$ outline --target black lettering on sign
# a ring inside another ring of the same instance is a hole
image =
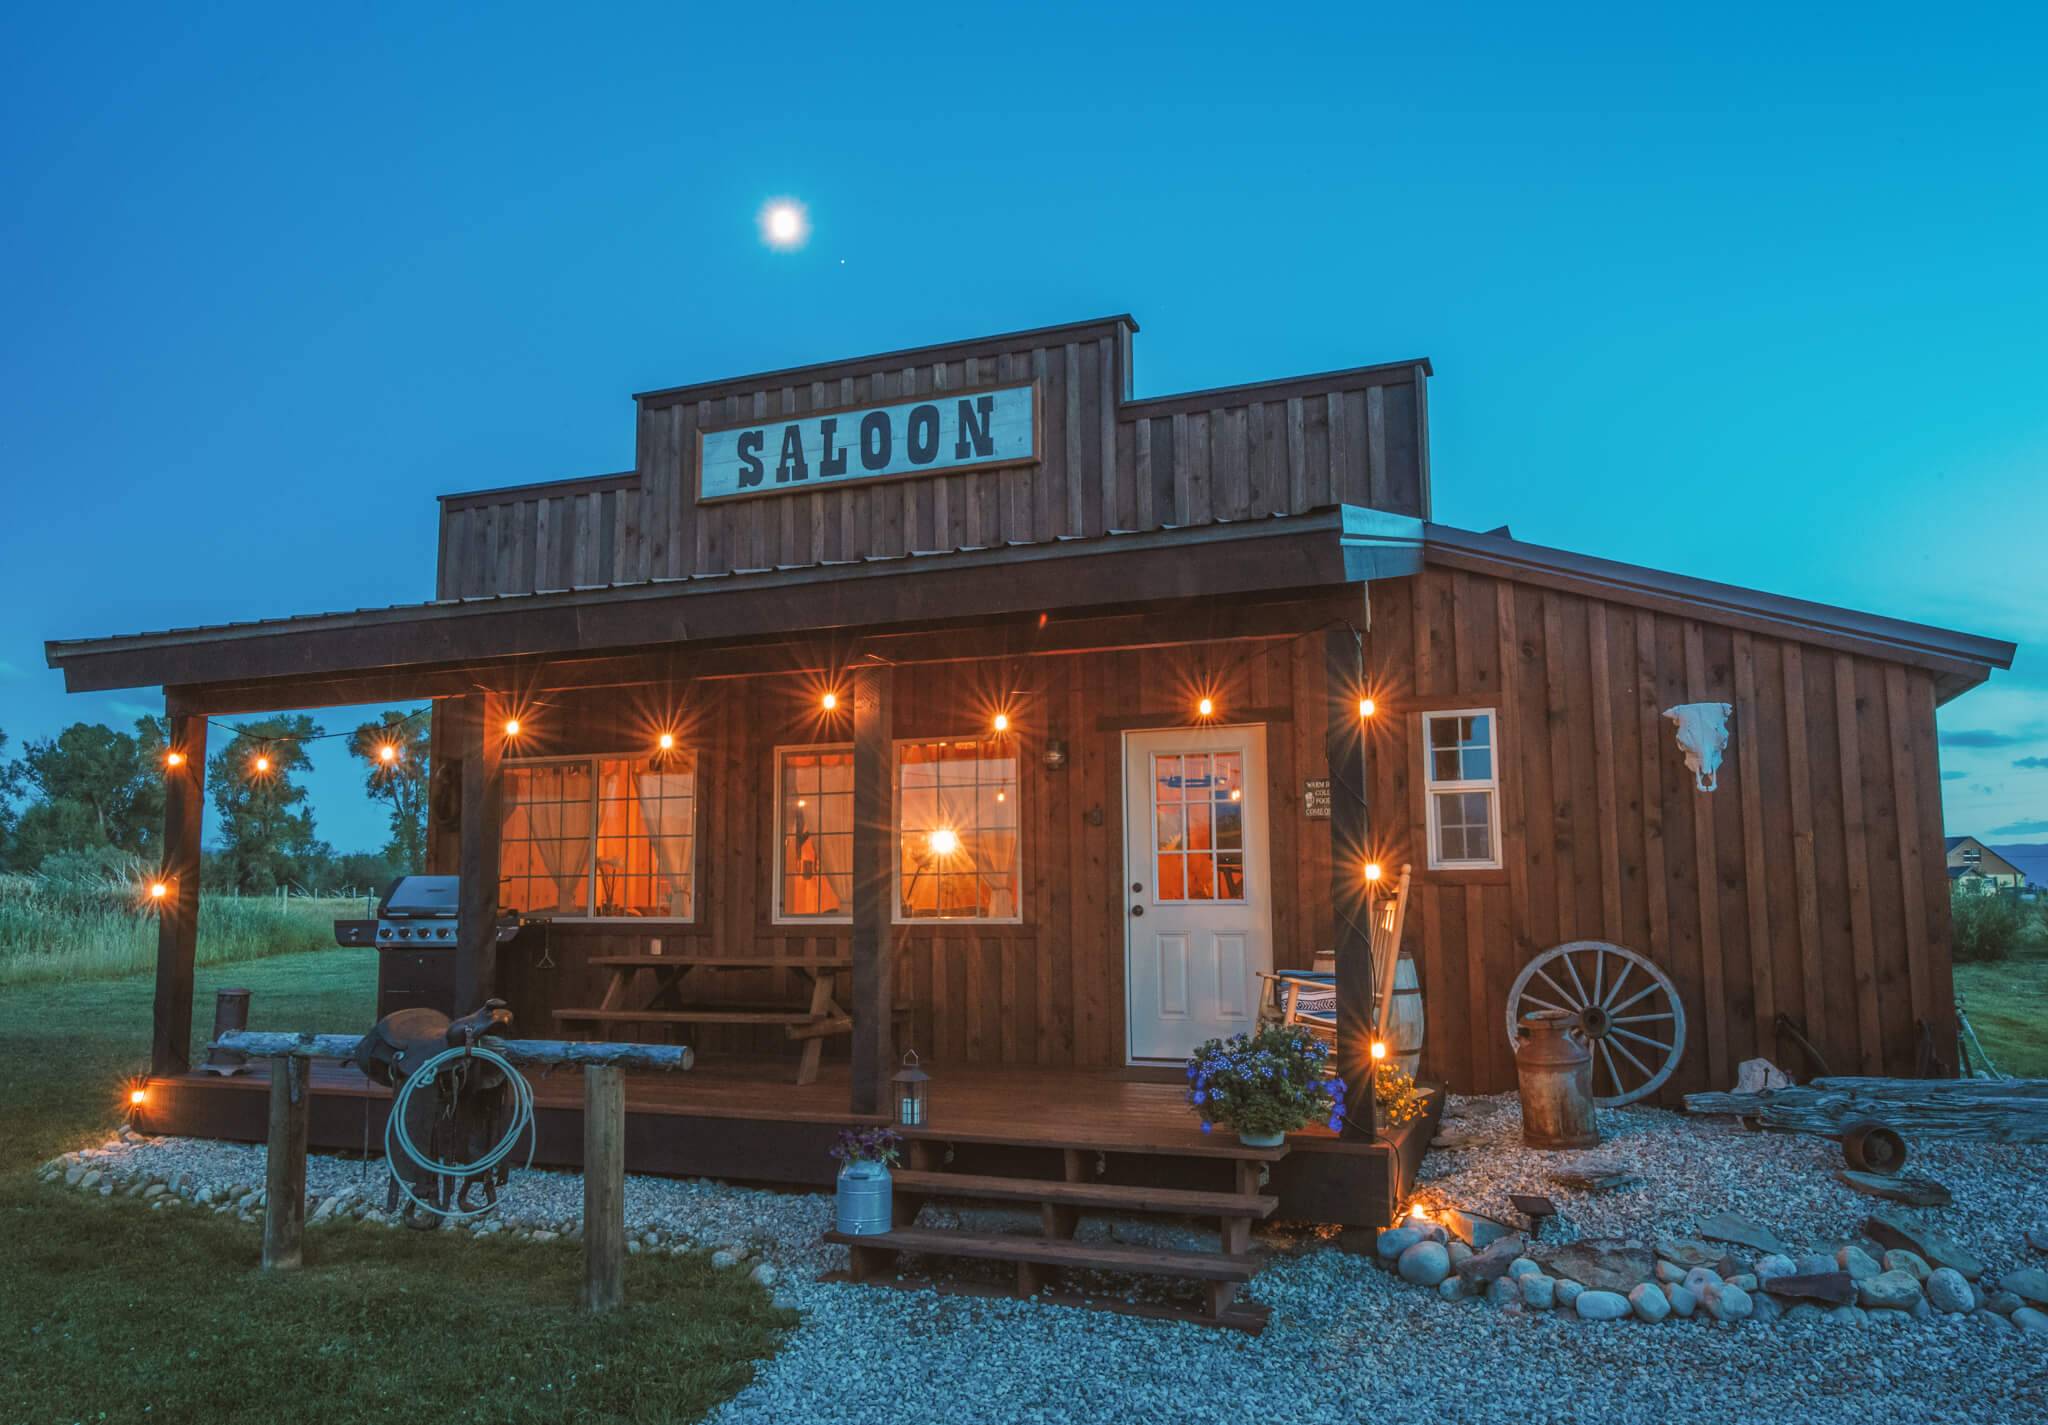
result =
[[[994,399],[993,395],[985,395],[972,400],[963,399],[958,402],[958,431],[954,455],[957,460],[988,458],[994,456],[995,448],[991,428]]]
[[[764,478],[765,470],[760,456],[765,440],[764,432],[757,430],[743,432],[737,439],[736,450],[741,466],[737,482],[743,489],[758,486]]]
[[[913,464],[928,464],[936,457],[939,441],[939,413],[935,406],[926,404],[913,408],[909,416],[908,443],[908,456]]]
[[[801,427],[793,424],[785,427],[782,443],[781,459],[776,472],[776,481],[780,483],[808,479],[808,467],[803,452]]]
[[[863,468],[869,471],[880,471],[890,463],[892,448],[892,432],[886,412],[876,411],[863,416],[860,428],[861,461]]]
[[[834,447],[834,437],[837,423],[836,419],[826,418],[819,421],[821,440],[821,456],[818,472],[821,479],[843,476],[847,470],[847,451],[843,448]]]

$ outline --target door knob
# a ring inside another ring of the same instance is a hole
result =
[[[1145,914],[1143,905],[1133,905],[1131,909],[1131,915],[1134,917],[1141,917]]]

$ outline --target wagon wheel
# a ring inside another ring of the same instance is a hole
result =
[[[1519,1021],[1525,1013],[1544,1010],[1568,1012],[1593,1052],[1596,1101],[1602,1107],[1620,1106],[1653,1094],[1672,1075],[1685,1047],[1685,1016],[1674,984],[1662,971],[1639,954],[1604,941],[1580,939],[1542,952],[1521,971],[1507,996],[1506,1019],[1511,1046],[1520,1051]],[[1612,1092],[1597,1092],[1604,1082]]]

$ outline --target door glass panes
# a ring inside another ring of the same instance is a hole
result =
[[[851,906],[852,800],[852,754],[850,748],[809,748],[784,750],[778,758],[780,914],[785,918],[850,919]]]
[[[1153,814],[1156,888],[1158,901],[1240,901],[1244,899],[1243,755],[1237,752],[1153,754]]]

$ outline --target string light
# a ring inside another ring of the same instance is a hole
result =
[[[1374,862],[1367,864],[1364,870],[1365,879],[1370,883],[1377,882],[1382,878],[1383,870],[1379,863]]]
[[[673,750],[675,743],[675,736],[669,732],[662,732],[658,738],[658,746],[660,750],[665,751]]]
[[[933,830],[929,835],[928,840],[930,849],[935,855],[943,857],[953,855],[958,849],[960,843],[957,835],[952,829],[943,827]]]
[[[1360,718],[1371,718],[1376,710],[1375,701],[1369,697],[1361,697],[1358,706]]]
[[[169,750],[165,758],[166,766],[171,769],[176,769],[182,766],[185,760],[184,754],[176,750]]]
[[[147,1100],[147,1090],[141,1087],[136,1087],[131,1089],[128,1096],[130,1105],[137,1107],[143,1106]]]
[[[1214,712],[1214,703],[1211,697],[1204,696],[1199,699],[1197,706],[1198,717],[1206,718],[1213,716]]]
[[[1383,1061],[1387,1055],[1387,1047],[1385,1043],[1380,1041],[1373,1041],[1370,1047],[1371,1058],[1375,1061]]]
[[[149,885],[149,894],[151,899],[160,901],[167,897],[169,887],[164,881],[155,881]]]
[[[271,769],[271,760],[267,755],[259,754],[254,758],[252,765],[254,771],[258,776],[270,774]]]
[[[504,733],[509,738],[517,738],[521,732],[521,724],[517,718],[506,719],[504,726]]]
[[[1010,721],[1006,713],[999,712],[994,715],[992,726],[995,732],[1002,733],[1009,729]]]
[[[829,712],[835,710],[838,705],[838,695],[832,691],[827,691],[822,695],[821,702],[822,710]]]
[[[396,762],[398,755],[398,749],[393,744],[382,744],[378,749],[378,757],[380,761],[388,765]]]

